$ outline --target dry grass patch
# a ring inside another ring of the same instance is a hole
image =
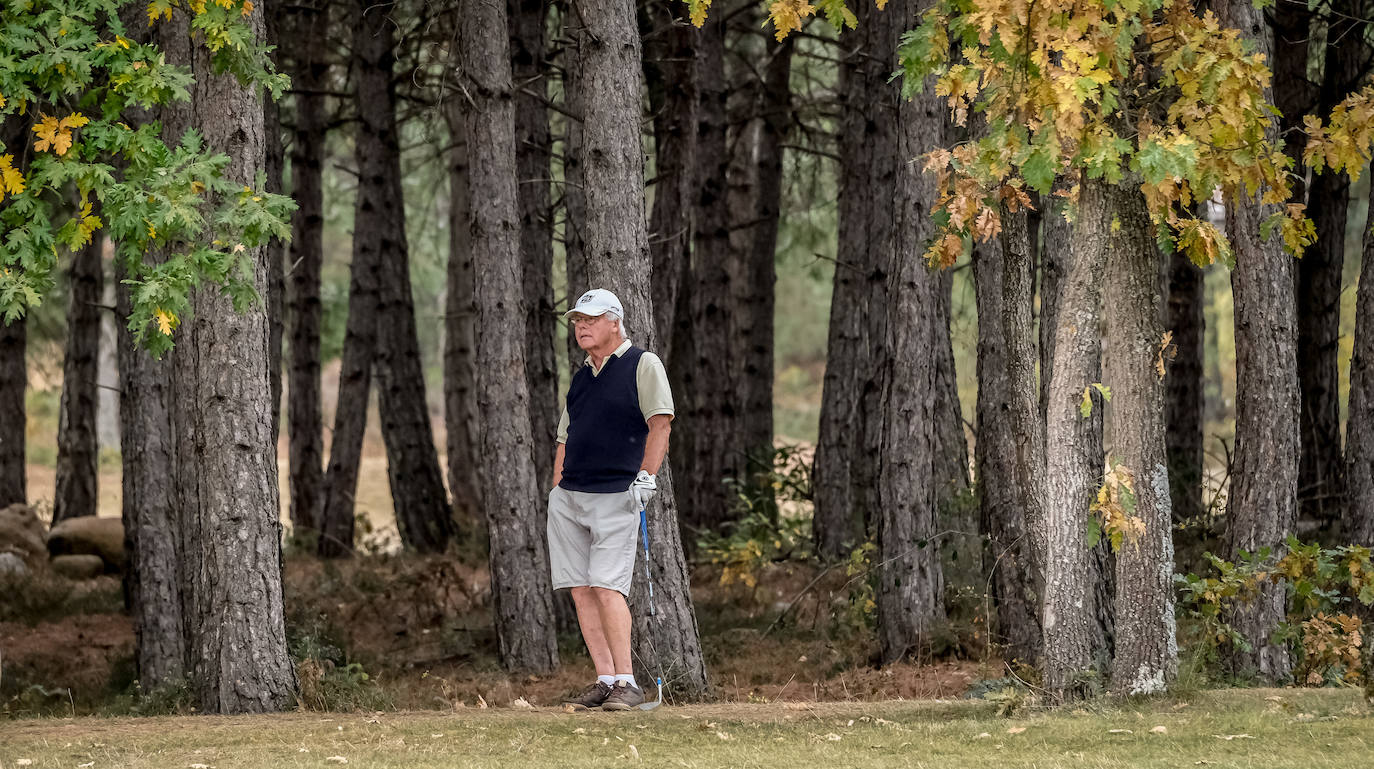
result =
[[[380,769],[422,769],[426,767],[602,767],[616,762],[671,767],[958,767],[1088,767],[1145,769],[1188,766],[1342,768],[1374,764],[1374,751],[1369,744],[1370,710],[1351,690],[1233,690],[1198,694],[1185,699],[1040,712],[1009,719],[997,718],[994,705],[980,702],[788,703],[692,706],[629,714],[569,714],[553,709],[464,709],[449,714],[403,713],[352,716],[304,713],[267,716],[11,721],[0,738],[0,766],[156,769],[365,766]]]

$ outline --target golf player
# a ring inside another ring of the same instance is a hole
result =
[[[631,617],[627,601],[635,562],[640,512],[656,492],[656,476],[667,450],[674,407],[664,366],[656,355],[633,345],[625,330],[623,305],[611,291],[595,288],[583,294],[566,314],[579,347],[588,354],[583,365],[572,377],[558,431],[547,523],[553,589],[571,591],[582,634],[597,674],[597,680],[565,703],[581,709],[630,710],[644,702],[644,693],[634,679],[631,655]]]

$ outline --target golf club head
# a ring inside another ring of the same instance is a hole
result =
[[[656,678],[657,697],[656,700],[643,703],[637,706],[639,710],[648,711],[654,709],[662,705],[663,689],[662,678]]]

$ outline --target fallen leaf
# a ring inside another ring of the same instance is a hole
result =
[[[78,769],[85,769],[89,767],[93,767],[96,763],[92,761],[93,762],[82,763],[84,764],[78,764]]]
[[[840,735],[833,733],[827,733],[824,738],[828,741],[841,741],[842,737]]]
[[[848,727],[852,727],[854,724],[854,720],[850,719],[847,724]]]
[[[784,709],[789,710],[810,710],[811,708],[810,703],[798,702],[784,702],[783,705]]]
[[[1167,733],[1167,727],[1162,725],[1158,725],[1150,729],[1151,733],[1162,734]]]
[[[430,738],[440,738],[444,736],[443,733],[432,733]]]
[[[522,709],[533,709],[533,707],[524,697],[519,697],[511,702],[511,707]]]
[[[627,747],[631,756],[634,760],[638,761],[640,757],[636,747],[632,744]]]
[[[1246,734],[1235,734],[1233,735],[1214,735],[1216,738],[1228,741],[1231,741],[1237,739],[1255,739],[1252,735]]]
[[[1112,729],[1107,731],[1110,734],[1133,734],[1133,731],[1129,729]]]
[[[299,754],[300,753],[310,753],[309,748],[305,747],[302,747],[298,749]]]
[[[984,732],[975,736],[974,739],[982,739],[991,737],[990,733]]]
[[[348,764],[348,759],[343,756],[331,756],[324,759],[327,761],[342,764]]]
[[[565,703],[562,707],[564,713],[573,713],[578,711],[574,705]]]
[[[212,769],[211,765],[196,763],[188,765],[188,769]],[[87,766],[86,764],[81,766]]]
[[[724,741],[725,740],[729,740],[732,738],[729,734],[722,731],[716,731],[715,733],[717,737]]]
[[[586,729],[581,727],[579,727],[572,732],[575,734],[586,734]]]
[[[1012,727],[1007,730],[1007,734],[1019,734],[1025,732],[1027,728],[1023,726],[1016,727]]]
[[[21,758],[16,760],[16,766],[28,766],[33,764],[33,760],[26,758]]]

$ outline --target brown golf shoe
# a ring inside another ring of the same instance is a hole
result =
[[[606,711],[624,711],[634,709],[645,701],[643,690],[624,681],[617,681],[612,691],[602,704],[602,709]]]
[[[581,692],[565,699],[563,703],[576,709],[591,709],[600,707],[613,692],[610,686],[598,680],[587,687]]]

